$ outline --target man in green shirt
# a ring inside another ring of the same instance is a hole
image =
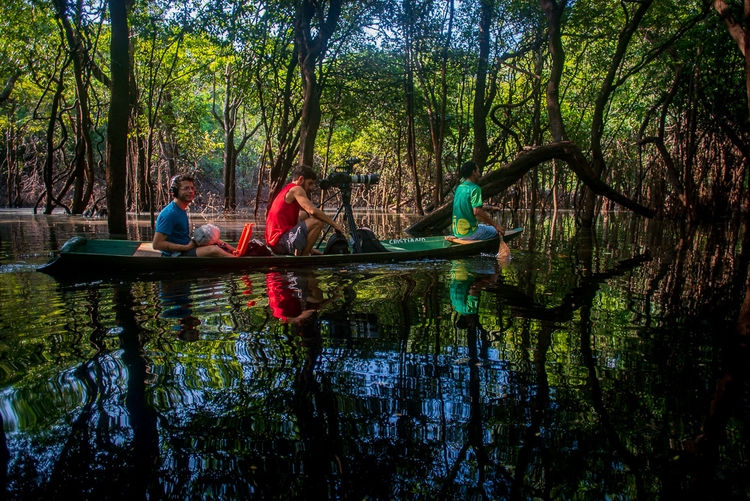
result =
[[[510,256],[509,248],[503,240],[504,228],[494,221],[482,208],[483,203],[481,187],[477,183],[481,176],[481,172],[477,164],[471,160],[462,165],[460,173],[464,181],[457,188],[454,196],[452,225],[453,235],[462,241],[485,240],[500,236],[500,243],[498,258],[505,258]]]

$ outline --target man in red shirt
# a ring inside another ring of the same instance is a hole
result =
[[[301,165],[294,170],[291,183],[284,187],[274,200],[268,212],[266,223],[266,243],[275,254],[298,255],[309,255],[322,229],[324,224],[330,224],[337,232],[344,233],[344,228],[312,203],[308,197],[317,177],[316,173],[309,166]]]

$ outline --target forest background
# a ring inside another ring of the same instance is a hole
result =
[[[620,205],[643,215],[697,220],[727,217],[748,212],[748,92],[747,37],[741,21],[750,15],[750,2],[699,1],[647,0],[516,1],[512,0],[244,1],[4,0],[0,6],[0,126],[2,130],[0,205],[80,214],[107,206],[110,233],[125,233],[126,212],[153,213],[169,201],[169,178],[186,171],[197,175],[201,192],[196,204],[230,212],[247,210],[259,215],[299,162],[313,165],[323,178],[353,156],[363,160],[355,173],[378,173],[382,182],[370,187],[354,185],[353,204],[430,214],[414,227],[422,231],[447,226],[451,191],[459,181],[458,166],[471,158],[484,167],[483,190],[495,203],[512,208],[575,209],[580,223],[590,225],[598,213]]]

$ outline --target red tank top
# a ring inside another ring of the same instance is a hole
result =
[[[267,290],[269,301],[269,306],[275,318],[282,319],[285,317],[298,317],[302,312],[301,299],[295,296],[295,291],[288,282],[288,277],[278,272],[272,272],[266,275]]]
[[[290,183],[282,189],[273,202],[267,215],[266,224],[265,237],[267,245],[272,246],[276,245],[280,236],[293,227],[299,222],[299,214],[301,207],[295,199],[292,203],[286,203],[285,197],[289,190],[298,185],[295,183]]]

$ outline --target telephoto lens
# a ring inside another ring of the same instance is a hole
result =
[[[367,185],[379,183],[379,173],[370,173],[372,174],[355,175],[351,175],[351,182],[354,184],[363,184]]]

